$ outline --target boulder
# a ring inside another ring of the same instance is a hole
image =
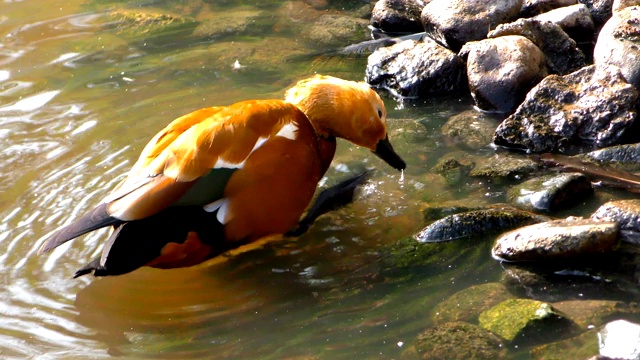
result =
[[[634,323],[624,320],[617,320],[607,323],[604,328],[598,332],[598,338],[600,355],[613,359],[640,359],[640,324]]]
[[[595,26],[588,8],[583,3],[560,8],[535,16],[533,19],[543,22],[549,21],[561,27],[578,45],[581,49],[586,48],[591,49],[591,46],[585,46],[591,44],[595,37]]]
[[[369,56],[365,76],[367,82],[375,87],[386,89],[398,96],[410,98],[439,95],[456,92],[466,89],[465,81],[464,64],[457,55],[429,38],[426,38],[422,41],[407,40],[397,44],[379,49]]]
[[[372,26],[380,29],[386,32],[409,32],[413,33],[422,32],[423,28],[421,20],[421,11],[425,4],[420,0],[378,0],[372,10],[370,22]]]
[[[619,67],[622,74],[626,81],[640,90],[640,6],[634,6],[625,8],[615,13],[607,23],[603,27],[598,37],[594,51],[594,63],[601,66],[608,67],[613,65]]]
[[[417,358],[433,360],[464,360],[468,359],[489,360],[497,360],[506,358],[506,350],[501,340],[496,336],[478,326],[462,322],[451,322],[442,324],[428,329],[418,335],[414,343],[415,350],[418,354]]]
[[[485,311],[503,301],[514,298],[505,286],[499,283],[488,283],[469,287],[458,292],[441,302],[434,308],[432,317],[435,324],[457,321],[476,322],[480,314]]]
[[[519,208],[529,211],[538,211],[551,212],[583,200],[589,195],[593,193],[591,182],[583,175],[579,173],[563,173],[555,175],[547,175],[531,179],[515,186],[509,189],[507,193],[507,197],[510,203]]]
[[[604,204],[591,215],[591,219],[598,221],[610,222],[614,222],[618,224],[620,228],[621,239],[631,243],[640,244],[640,200],[636,199],[631,199],[627,200],[623,200],[611,201]]]
[[[524,99],[528,91],[547,75],[546,63],[544,53],[532,42],[523,36],[504,36],[493,39],[487,39],[467,44],[464,52],[468,54],[467,61],[467,75],[471,94],[477,107],[483,110],[507,113],[511,113]]]
[[[640,0],[614,0],[613,3],[612,8],[612,12],[614,13],[623,9],[627,7],[640,5]]]
[[[520,17],[526,18],[534,16],[543,13],[547,12],[554,9],[565,7],[577,4],[577,0],[524,0],[523,3],[520,14]]]
[[[626,82],[617,68],[603,68],[593,65],[564,76],[550,75],[531,90],[515,113],[503,121],[496,130],[493,143],[502,146],[525,149],[532,152],[542,152],[565,151],[571,146],[599,148],[617,144],[628,129],[632,127],[636,117],[636,105],[638,94],[634,87]]]
[[[488,31],[500,24],[517,20],[522,4],[522,0],[498,0],[489,2],[485,0],[433,0],[423,8],[421,17],[425,31],[436,41],[456,52],[467,42],[485,38]]]
[[[442,126],[441,131],[445,141],[449,145],[460,145],[472,149],[477,149],[486,148],[491,144],[494,132],[498,122],[496,118],[487,113],[483,113],[473,110],[468,110],[450,117],[446,123]]]
[[[545,261],[566,259],[578,256],[604,252],[612,250],[617,243],[618,235],[618,225],[614,222],[601,222],[589,219],[575,218],[568,218],[536,224],[517,229],[502,235],[497,239],[492,251],[492,256],[497,260],[514,262],[527,261]]]
[[[596,26],[602,25],[610,18],[612,14],[612,10],[613,0],[580,0],[580,2],[586,5],[590,12]]]
[[[517,154],[507,153],[498,153],[491,157],[482,157],[477,159],[475,166],[471,171],[469,175],[473,177],[491,178],[492,183],[499,183],[501,179],[520,179],[539,169],[540,165],[535,161],[528,157]]]
[[[585,56],[582,51],[578,48],[576,42],[567,35],[559,25],[547,21],[543,22],[535,19],[520,19],[512,23],[499,25],[495,30],[489,32],[488,37],[493,38],[510,35],[519,35],[525,37],[534,43],[543,53],[545,57],[547,67],[551,73],[564,75],[580,69],[586,65]]]

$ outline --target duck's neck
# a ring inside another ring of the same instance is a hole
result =
[[[332,161],[335,154],[336,148],[336,138],[332,136],[328,136],[324,137],[322,136],[318,136],[318,145],[320,153],[321,163],[321,171],[322,176],[326,173]]]

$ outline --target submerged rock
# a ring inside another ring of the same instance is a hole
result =
[[[592,330],[583,333],[578,336],[563,340],[549,343],[535,347],[530,352],[534,359],[555,359],[567,357],[572,359],[591,360],[611,360],[607,358],[597,358],[593,356],[598,354],[598,344],[596,330]]]
[[[511,208],[496,208],[490,209],[473,211],[451,215],[438,220],[421,230],[415,237],[419,242],[441,242],[474,237],[491,233],[499,233],[522,226],[533,224],[548,220],[548,218],[524,211]]]
[[[529,90],[548,74],[544,54],[533,42],[522,36],[503,36],[496,38],[483,40],[466,44],[462,52],[467,54],[467,75],[471,94],[477,107],[483,110],[510,113],[520,104]]]
[[[582,158],[586,158],[598,161],[605,162],[634,163],[640,163],[640,143],[633,144],[628,144],[613,146],[590,152],[579,156]]]
[[[594,64],[606,67],[615,66],[619,67],[623,77],[629,83],[635,86],[637,90],[640,90],[640,6],[634,6],[625,8],[615,13],[613,17],[605,24],[600,32],[594,51]]]
[[[494,132],[497,125],[496,119],[488,114],[479,112],[474,110],[468,110],[449,118],[447,122],[441,127],[441,133],[444,135],[446,143],[451,144],[462,145],[471,149],[478,149],[485,148],[491,144]]]
[[[640,305],[637,303],[626,303],[621,301],[603,300],[569,300],[551,304],[553,307],[564,314],[581,328],[585,330],[590,328],[597,327],[604,325],[607,320],[622,316],[627,316],[636,314],[640,314]]]
[[[616,144],[633,124],[636,118],[636,105],[638,94],[634,87],[627,83],[616,68],[600,68],[593,65],[564,76],[550,75],[530,91],[522,105],[498,126],[494,138],[494,144],[510,147],[526,149],[533,152],[542,152],[565,151],[570,145],[600,148]]]
[[[438,162],[432,169],[435,173],[439,174],[444,178],[445,184],[449,186],[453,186],[457,185],[462,181],[467,178],[470,171],[474,165],[473,163],[464,163],[457,159],[449,157],[446,157],[439,160]]]
[[[633,323],[625,320],[617,320],[609,323],[598,333],[598,338],[600,355],[615,359],[640,359],[640,324]]]
[[[525,339],[527,343],[536,342],[542,340],[551,339],[572,329],[574,324],[549,304],[535,300],[525,299],[510,299],[504,301],[482,313],[479,318],[479,323],[481,327],[493,333],[510,342],[517,342]]]
[[[618,223],[620,230],[620,238],[625,241],[636,244],[640,244],[640,200],[636,199],[632,199],[626,200],[611,201],[604,204],[591,215],[591,219],[596,221],[613,222]]]
[[[386,32],[413,32],[415,33],[423,31],[421,19],[421,12],[424,5],[423,1],[419,0],[378,0],[372,11],[370,21],[371,25]]]
[[[528,211],[542,211],[549,212],[557,210],[565,206],[573,204],[584,199],[594,192],[591,183],[583,174],[577,173],[562,173],[560,174],[543,176],[531,179],[513,187],[508,190],[507,197],[513,205]]]
[[[431,39],[425,37],[422,41],[407,40],[391,46],[378,49],[368,57],[365,79],[372,86],[386,89],[397,95],[404,97],[415,97],[431,95],[442,95],[466,89],[464,67],[462,60],[454,53],[440,45]]]
[[[551,73],[564,75],[580,69],[586,65],[585,56],[577,46],[576,42],[567,35],[560,26],[551,22],[545,22],[534,19],[520,19],[512,23],[502,24],[488,34],[488,38],[495,38],[510,35],[517,35],[525,37],[534,43],[544,54],[546,60],[546,64]]]
[[[427,33],[438,42],[456,52],[467,42],[485,38],[489,30],[500,24],[516,20],[522,5],[522,0],[506,0],[490,2],[483,0],[434,0],[425,6],[422,12],[422,22]]]
[[[506,350],[499,338],[487,331],[475,325],[463,322],[449,322],[428,329],[419,335],[414,342],[415,348],[421,359],[437,360],[439,359],[446,360],[488,359],[486,360],[501,359],[506,358]]]
[[[527,157],[510,154],[497,154],[492,157],[479,159],[475,166],[470,173],[470,176],[477,177],[486,177],[494,179],[499,178],[520,178],[524,176],[527,176],[539,169],[540,165],[533,160]]]
[[[114,21],[109,24],[116,29],[118,35],[133,41],[150,41],[162,43],[174,38],[177,39],[190,36],[194,30],[198,26],[198,22],[191,18],[165,12],[159,9],[145,8],[141,9],[123,9],[112,11],[106,15]]]
[[[504,285],[497,283],[489,283],[485,284],[472,286],[456,293],[440,303],[434,308],[432,318],[435,324],[456,321],[476,322],[480,314],[485,311],[501,302],[514,297],[508,291]]]
[[[503,261],[540,261],[565,259],[581,255],[611,251],[617,243],[618,233],[618,225],[613,222],[599,222],[594,220],[577,218],[569,218],[550,221],[521,228],[502,235],[497,240],[492,250],[492,255],[495,259]]]

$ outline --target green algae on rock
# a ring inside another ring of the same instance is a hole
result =
[[[481,327],[493,333],[510,342],[523,342],[530,343],[553,338],[558,335],[572,329],[574,324],[562,314],[553,308],[550,304],[539,301],[527,299],[510,299],[504,301],[479,315],[479,323]]]
[[[435,324],[456,321],[477,322],[479,315],[483,312],[503,301],[510,299],[514,297],[505,286],[499,283],[488,283],[469,287],[454,294],[440,303],[434,308],[432,318]]]
[[[449,322],[430,328],[419,334],[414,343],[415,348],[421,359],[463,360],[472,359],[504,359],[506,356],[506,349],[499,338],[487,331],[475,325],[463,322]]]

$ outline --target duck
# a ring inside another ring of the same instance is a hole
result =
[[[123,275],[144,266],[166,269],[194,266],[230,250],[271,235],[284,234],[294,228],[313,199],[320,181],[332,162],[336,148],[336,139],[341,138],[371,151],[393,168],[403,172],[407,164],[394,150],[387,133],[385,105],[378,94],[366,83],[347,80],[325,75],[315,75],[299,81],[285,92],[285,99],[244,100],[231,105],[202,108],[175,119],[150,140],[124,179],[94,208],[57,231],[40,246],[38,253],[43,254],[77,237],[104,227],[111,227],[112,231],[105,242],[101,255],[77,271],[74,277],[92,273],[96,276]]]

